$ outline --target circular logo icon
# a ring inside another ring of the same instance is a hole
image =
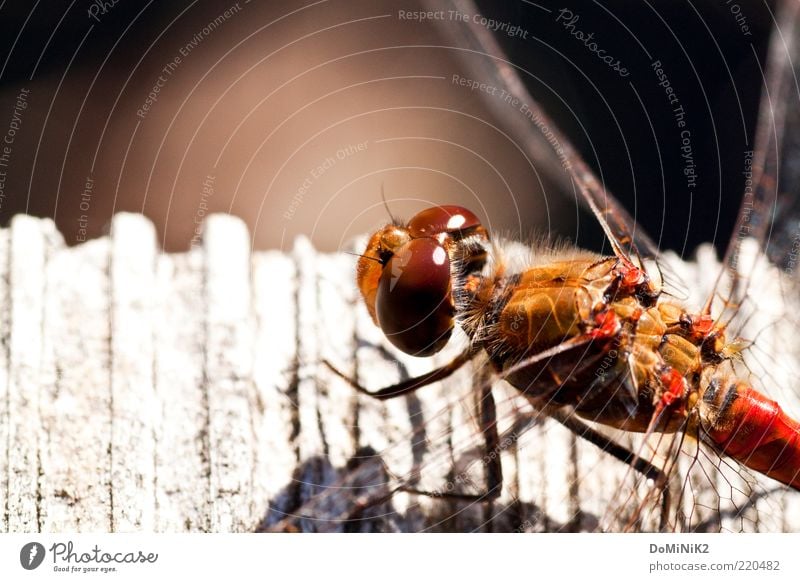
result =
[[[40,566],[45,557],[45,549],[43,545],[37,542],[30,542],[23,546],[20,552],[20,562],[23,568],[27,570],[33,570]]]

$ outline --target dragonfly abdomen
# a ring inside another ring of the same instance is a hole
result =
[[[709,381],[700,402],[700,422],[706,438],[717,449],[746,466],[796,489],[800,490],[800,423],[788,416],[778,403],[768,398],[744,381],[725,377],[714,377]]]

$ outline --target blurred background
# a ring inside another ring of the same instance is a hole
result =
[[[70,245],[105,234],[115,211],[142,212],[155,222],[163,247],[174,252],[197,244],[204,215],[228,211],[246,220],[257,248],[290,248],[296,235],[307,234],[319,248],[331,250],[389,220],[380,195],[382,186],[393,214],[407,217],[431,203],[457,203],[473,209],[495,231],[526,239],[535,233],[572,238],[596,248],[600,231],[552,171],[553,160],[527,160],[516,142],[495,125],[480,90],[464,86],[464,51],[455,50],[446,28],[463,26],[457,14],[438,13],[434,2],[364,0],[133,2],[126,0],[0,2],[0,184],[0,224],[21,212],[53,218]],[[686,255],[700,242],[711,241],[724,248],[738,208],[762,80],[760,66],[772,22],[771,3],[758,0],[563,2],[512,2],[478,2],[497,38],[520,69],[530,90],[637,220],[663,246]],[[674,109],[682,107],[681,126]]]

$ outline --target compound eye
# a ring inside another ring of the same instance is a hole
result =
[[[376,299],[376,313],[379,326],[391,343],[404,352],[416,356],[429,356],[439,351],[446,343],[452,332],[454,311],[451,299],[450,270],[449,258],[444,247],[433,238],[413,239],[399,248],[384,267],[378,287]]]
[[[445,205],[426,209],[415,215],[407,225],[412,238],[431,237],[443,233],[451,233],[461,231],[480,226],[480,220],[470,211],[462,207],[454,205]]]

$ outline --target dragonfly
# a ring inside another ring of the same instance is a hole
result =
[[[437,358],[430,370],[383,387],[366,387],[328,362],[326,370],[369,398],[384,401],[419,395],[432,385],[446,383],[453,399],[474,403],[440,423],[442,434],[434,438],[436,418],[417,425],[405,440],[424,448],[437,439],[449,441],[443,452],[412,455],[411,467],[390,461],[394,448],[361,457],[364,463],[279,525],[286,528],[292,519],[340,524],[395,523],[399,529],[485,529],[524,531],[783,531],[800,510],[800,383],[796,341],[800,236],[799,170],[800,89],[796,74],[799,9],[796,2],[783,2],[771,41],[753,154],[745,161],[750,173],[735,230],[721,263],[708,256],[699,267],[662,252],[596,177],[530,95],[491,35],[479,26],[463,27],[461,41],[494,58],[478,61],[479,74],[522,101],[535,116],[519,116],[516,108],[499,109],[507,125],[527,129],[521,142],[535,158],[545,147],[540,127],[548,127],[547,143],[557,146],[570,186],[597,218],[613,252],[607,258],[564,247],[536,248],[494,239],[473,213],[461,207],[445,206],[422,210],[407,223],[396,221],[375,233],[358,253],[357,281],[370,317],[398,353]],[[560,448],[569,468],[565,479],[552,479],[551,447]],[[338,515],[323,512],[342,491],[350,498]],[[463,13],[476,12],[469,2],[457,0],[452,5]],[[525,490],[531,479],[538,480],[538,495]],[[438,485],[428,478],[438,470]],[[439,511],[420,510],[426,503]]]

